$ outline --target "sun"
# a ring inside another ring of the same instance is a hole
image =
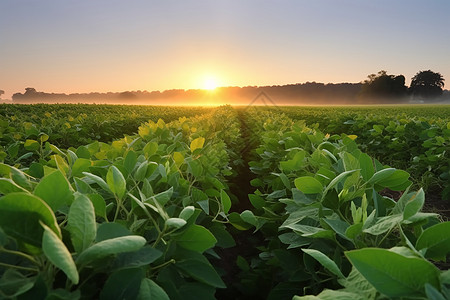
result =
[[[207,79],[206,77],[203,83],[203,89],[212,91],[218,87],[218,84],[215,78],[209,77]]]

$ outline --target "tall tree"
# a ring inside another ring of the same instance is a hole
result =
[[[407,87],[405,85],[405,77],[402,75],[389,75],[386,71],[382,70],[376,74],[372,74],[368,75],[368,79],[365,80],[362,84],[360,95],[367,98],[377,98],[377,100],[382,100],[392,101],[393,98],[400,98],[406,96],[407,91]]]
[[[415,97],[421,97],[430,99],[431,98],[435,98],[441,96],[443,92],[444,82],[445,80],[441,74],[437,72],[434,72],[430,70],[421,71],[416,74],[411,80],[410,90],[411,94]]]

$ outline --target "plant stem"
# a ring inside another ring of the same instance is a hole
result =
[[[20,256],[27,259],[33,263],[34,264],[38,266],[40,266],[39,262],[36,261],[33,257],[29,255],[19,251],[9,250],[2,247],[1,246],[0,251],[11,254]]]
[[[9,268],[13,268],[21,270],[29,271],[38,273],[40,271],[37,269],[31,268],[19,266],[8,264],[0,262],[0,266],[1,266]]]

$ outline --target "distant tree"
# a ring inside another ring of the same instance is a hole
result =
[[[363,97],[372,98],[377,98],[381,100],[385,99],[390,100],[393,98],[400,98],[406,96],[407,92],[407,88],[405,85],[405,78],[402,74],[397,76],[388,74],[383,69],[376,74],[372,74],[368,75],[368,79],[365,80],[362,84],[360,95]]]
[[[438,97],[442,95],[443,91],[444,83],[445,79],[443,77],[440,73],[431,71],[430,69],[426,71],[421,71],[412,77],[411,81],[410,90],[411,94],[415,97],[421,97],[429,99]]]
[[[4,94],[5,92],[2,90],[0,90],[0,96]]]

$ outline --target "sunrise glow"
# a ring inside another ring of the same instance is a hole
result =
[[[202,88],[206,90],[210,90],[211,91],[217,88],[218,86],[217,80],[216,79],[212,77],[209,77],[205,79],[203,83],[203,87]]]

